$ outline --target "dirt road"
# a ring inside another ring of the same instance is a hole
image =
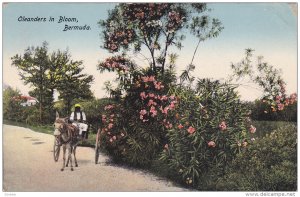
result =
[[[3,125],[3,191],[8,192],[24,192],[28,191],[33,192],[37,191],[42,192],[50,192],[52,191],[66,192],[85,191],[83,192],[117,191],[188,191],[182,188],[174,186],[171,182],[164,180],[144,172],[111,165],[106,156],[100,155],[99,164],[94,165],[94,149],[82,147],[78,147],[77,152],[78,167],[71,171],[69,166],[64,172],[59,171],[62,166],[62,155],[57,163],[53,161],[53,136],[35,132],[29,129],[7,125]]]

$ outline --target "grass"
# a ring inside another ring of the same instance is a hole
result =
[[[8,120],[3,120],[3,124],[17,126],[21,127],[28,128],[36,132],[38,132],[53,135],[54,129],[55,128],[51,125],[29,125],[25,123],[21,122],[19,122]],[[85,141],[79,143],[79,146],[89,147],[93,147],[95,146],[96,134],[89,132],[88,139]]]

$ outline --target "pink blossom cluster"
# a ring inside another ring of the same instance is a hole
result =
[[[143,28],[145,23],[154,19],[161,17],[163,14],[163,12],[169,5],[165,3],[144,3],[142,4],[138,3],[134,3],[130,4],[126,4],[124,7],[124,9],[123,16],[128,19],[134,21],[139,21],[140,28]]]
[[[106,105],[104,108],[105,110],[109,110],[114,108],[114,105]]]
[[[113,31],[106,35],[106,43],[105,47],[111,51],[111,52],[115,52],[119,50],[120,46],[121,45],[126,46],[134,39],[135,35],[133,30],[124,28],[115,30],[115,27],[111,27],[112,30]]]
[[[106,60],[99,65],[99,66],[106,69],[113,70],[123,71],[125,72],[129,70],[128,65],[129,63],[130,65],[130,61],[125,58],[121,56],[112,56],[114,57],[110,57],[106,59],[104,59]]]
[[[294,93],[289,96],[288,96],[284,94],[280,95],[276,95],[272,101],[272,99],[268,100],[263,99],[262,102],[265,103],[271,104],[271,111],[273,112],[280,111],[284,110],[285,106],[288,106],[294,104],[297,100],[297,95],[298,94]],[[269,112],[265,110],[264,113],[268,113]]]
[[[165,118],[163,121],[163,123],[166,129],[170,129],[173,128],[173,124],[169,121],[168,122]]]
[[[181,26],[183,22],[183,18],[180,13],[179,13],[175,11],[172,11],[168,13],[168,18],[169,18],[167,26],[167,29],[170,31],[178,29],[180,26],[181,28]]]
[[[188,133],[193,134],[194,133],[196,129],[193,127],[191,126],[187,129]]]
[[[166,116],[167,116],[169,111],[171,111],[175,110],[177,102],[176,98],[171,96],[170,97],[164,96],[166,95],[160,96],[155,96],[151,97],[148,93],[148,97],[153,98],[155,99],[149,99],[148,103],[147,104],[148,108],[150,105],[150,113],[152,113],[152,117],[155,117],[157,114],[158,109],[160,112]],[[162,105],[166,105],[165,107]],[[158,103],[159,101],[160,105]]]
[[[250,125],[250,130],[249,128],[250,132],[250,133],[254,134],[256,132],[256,128],[252,125]]]
[[[101,118],[103,125],[101,132],[106,134],[106,140],[111,143],[112,143],[125,136],[124,132],[122,131],[116,131],[116,119],[117,117],[115,113],[115,109],[117,109],[117,106],[112,104],[111,104],[104,106],[104,110],[105,110],[104,114],[101,114]]]
[[[219,124],[219,128],[221,131],[225,131],[227,128],[226,122],[224,121],[223,121]]]
[[[156,80],[154,76],[142,76],[141,78],[140,76],[140,81],[136,82],[137,86],[135,87],[141,88],[141,87],[145,90],[139,93],[140,98],[144,104],[144,108],[140,110],[140,118],[143,122],[147,122],[149,117],[155,118],[156,117],[160,114],[167,116],[170,110],[175,110],[177,102],[177,100],[175,96],[168,96],[160,93],[160,92],[164,87],[165,86],[161,82]],[[166,126],[170,128],[170,124],[166,124],[168,125]]]
[[[212,147],[212,148],[216,147],[216,143],[213,141],[209,141],[208,143],[208,147]]]
[[[188,127],[186,127],[187,129],[186,130],[189,134],[193,134],[196,130],[196,128],[192,126],[191,127],[188,123],[184,124]],[[185,126],[184,127],[181,123],[176,127],[180,130],[182,130]]]

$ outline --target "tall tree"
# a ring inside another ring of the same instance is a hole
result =
[[[48,56],[48,43],[44,42],[41,47],[28,47],[23,55],[16,55],[10,59],[12,59],[12,65],[16,66],[19,70],[19,74],[24,82],[25,84],[29,84],[33,87],[32,96],[37,97],[39,105],[39,116],[40,122],[44,122],[44,116],[46,112],[45,109],[49,109],[53,101],[51,93],[48,87],[49,83],[47,76],[47,72],[49,69],[50,64]]]
[[[186,30],[190,31],[191,34],[196,36],[199,40],[197,43],[191,63],[192,64],[197,50],[200,43],[209,38],[216,37],[223,28],[220,21],[217,19],[212,18],[207,15],[208,10],[206,4],[202,3],[192,3],[188,4],[176,3],[121,3],[112,10],[109,13],[108,19],[100,21],[99,23],[103,29],[104,45],[103,47],[114,53],[124,49],[126,50],[131,49],[139,53],[143,48],[147,51],[151,58],[149,59],[150,67],[156,74],[159,69],[163,75],[165,69],[168,52],[171,46],[175,46],[180,49],[182,48],[182,40],[185,38]]]
[[[75,61],[71,60],[71,54],[67,51],[62,51],[64,52],[58,50],[57,52],[53,52],[50,59],[51,65],[49,73],[49,79],[51,82],[51,87],[56,89],[59,93],[59,98],[63,100],[65,105],[65,111],[68,115],[71,109],[72,101],[76,99],[88,99],[93,98],[93,94],[90,89],[91,84],[94,79],[92,75],[83,74],[82,72],[83,70],[82,61]]]
[[[73,99],[81,99],[92,98],[92,93],[90,89],[90,85],[93,80],[93,75],[82,74],[83,69],[82,65],[83,61],[75,61],[71,60],[71,54],[67,51],[61,51],[59,50],[50,54],[48,52],[48,46],[47,42],[44,42],[41,47],[27,47],[23,56],[19,55],[12,56],[12,64],[18,68],[21,78],[25,84],[30,84],[33,88],[33,90],[29,92],[30,95],[36,97],[39,103],[40,119],[41,123],[49,120],[45,120],[46,115],[53,111],[53,99],[54,89],[58,90],[60,97],[58,98],[63,99],[66,106],[66,112],[69,113]]]

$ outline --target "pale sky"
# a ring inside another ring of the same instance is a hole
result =
[[[3,6],[3,21],[2,25],[3,45],[3,83],[19,89],[23,94],[27,94],[30,87],[24,86],[18,75],[17,69],[11,66],[11,57],[17,54],[23,54],[25,49],[29,46],[41,46],[43,41],[49,42],[49,51],[62,50],[69,49],[73,60],[83,60],[85,68],[84,72],[94,75],[95,80],[92,86],[92,90],[97,98],[105,97],[104,86],[104,82],[113,78],[113,74],[100,74],[96,67],[98,61],[104,60],[109,54],[104,49],[100,48],[101,40],[99,35],[101,31],[97,23],[100,19],[106,19],[107,15],[107,10],[113,8],[115,4],[111,3],[8,3]],[[193,76],[204,78],[222,79],[227,77],[230,73],[230,64],[239,62],[244,56],[244,49],[251,48],[255,50],[254,55],[258,56],[262,55],[266,61],[278,68],[282,69],[284,78],[287,83],[287,89],[288,93],[297,92],[297,18],[296,14],[287,3],[208,3],[208,7],[212,9],[209,15],[219,19],[225,28],[218,37],[204,42],[200,46],[193,63],[197,66]],[[191,60],[194,49],[196,46],[196,40],[191,36],[187,36],[187,39],[183,42],[184,48],[180,51],[176,51],[179,56],[177,63],[177,72],[180,73]],[[253,100],[259,97],[262,93],[252,88],[239,88],[242,100]],[[53,17],[55,22],[18,22],[19,16],[32,17],[38,16],[48,18]],[[91,31],[63,31],[65,24],[74,25],[90,25]],[[58,23],[59,16],[74,17],[78,19],[78,23]]]

